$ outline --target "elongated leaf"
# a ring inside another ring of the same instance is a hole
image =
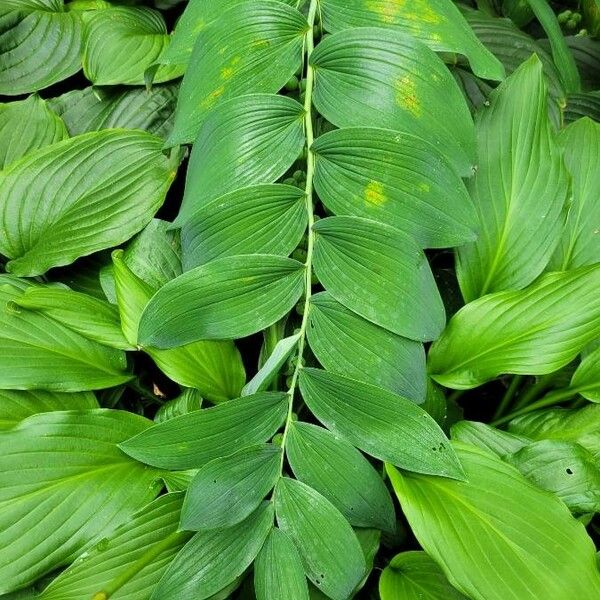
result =
[[[275,506],[278,525],[294,542],[302,558],[306,575],[318,589],[334,600],[345,600],[359,583],[365,569],[365,560],[359,543],[349,524],[338,510],[320,494],[305,484],[289,478],[281,478],[276,488],[275,497]]]
[[[452,318],[442,336],[431,348],[429,354],[429,370],[432,377],[444,386],[459,389],[469,389],[505,373],[541,375],[554,372],[569,363],[585,345],[600,335],[600,301],[596,292],[600,283],[600,266],[596,265],[562,273],[549,273],[524,290],[501,292],[485,296],[467,305]]]
[[[375,28],[357,28],[330,35],[318,45],[311,57],[311,62],[316,71],[315,79],[314,104],[327,120],[339,127],[367,126],[400,130],[428,140],[453,164],[461,175],[470,176],[475,162],[473,125],[467,106],[455,81],[441,60],[430,49],[414,38],[389,29]]]
[[[379,580],[379,593],[382,600],[465,600],[465,596],[453,588],[440,568],[425,552],[409,551],[396,555],[382,573]]]
[[[577,368],[572,378],[570,387],[587,399],[594,402],[600,402],[600,347],[586,357]]]
[[[585,600],[593,600],[600,592],[600,574],[596,568],[594,547],[583,526],[571,516],[563,503],[554,496],[530,484],[517,470],[486,451],[456,443],[455,448],[467,474],[467,482],[435,479],[429,476],[401,473],[392,467],[388,467],[388,473],[407,519],[421,546],[439,564],[453,586],[473,600],[506,600],[508,591],[515,600],[539,600],[542,596],[559,600],[571,600],[574,595]]]
[[[277,528],[273,528],[256,559],[254,567],[254,583],[257,600],[310,600],[302,562],[298,551],[287,534]]]
[[[34,150],[62,140],[68,137],[67,129],[62,119],[49,109],[45,101],[33,95],[23,101],[18,101],[0,105],[0,170],[29,152]]]
[[[311,296],[310,307],[310,326],[307,331],[310,346],[321,364],[328,370],[385,388],[419,403],[425,399],[426,384],[425,353],[422,344],[397,335],[378,326],[352,312],[335,300],[329,292],[324,292]]]
[[[583,117],[588,117],[596,121],[600,121],[600,92],[590,92],[590,93],[571,94],[567,99],[567,105],[564,110],[563,117],[565,124],[569,124]]]
[[[64,0],[4,0],[0,9],[0,62],[3,66],[0,72],[0,95],[19,95],[43,89],[77,72],[81,67],[81,60],[79,55],[81,43],[81,22],[78,14],[65,11]]]
[[[161,468],[176,470],[199,468],[213,459],[228,455],[243,447],[264,442],[274,435],[284,419],[288,409],[288,395],[281,393],[261,393],[228,402],[212,408],[204,409],[174,418],[151,428],[119,445],[125,452],[136,459]]]
[[[164,286],[153,296],[141,317],[139,332],[139,342],[143,345],[165,348],[178,346],[201,339],[223,339],[244,337],[261,330],[280,319],[296,304],[302,293],[304,285],[304,265],[291,259],[270,255],[259,254],[218,259],[187,272]]]
[[[328,499],[344,516],[351,525],[358,527],[370,527],[393,532],[395,527],[395,517],[393,505],[388,491],[380,476],[365,458],[350,443],[322,428],[305,423],[295,422],[290,429],[286,447],[286,455],[296,477]]]
[[[533,56],[502,84],[490,97],[491,106],[481,110],[477,123],[478,143],[483,160],[471,186],[471,192],[479,214],[480,232],[478,242],[459,247],[457,270],[460,286],[465,300],[470,301],[484,294],[509,289],[520,289],[532,282],[545,268],[559,241],[564,217],[562,213],[568,190],[568,179],[557,143],[548,118],[546,91],[541,62]]]
[[[86,554],[80,558],[53,580],[40,596],[40,600],[80,600],[84,598],[90,598],[103,591],[129,568],[140,568],[122,587],[109,596],[115,600],[146,600],[168,565],[191,535],[185,532],[176,532],[182,500],[182,494],[166,494],[151,503],[134,515],[132,519],[115,530],[111,536],[101,541]]]
[[[179,396],[168,401],[161,405],[154,417],[154,423],[161,423],[178,416],[184,415],[202,408],[203,399],[197,389],[185,388]]]
[[[274,486],[280,476],[281,460],[281,449],[271,444],[247,447],[227,456],[214,459],[201,468],[190,484],[186,495],[181,517],[181,528],[194,531],[212,529],[221,529],[233,526],[246,518],[257,509],[262,500]]]
[[[445,247],[475,240],[476,214],[465,187],[448,160],[428,142],[415,136],[388,130],[369,128],[347,128],[330,132],[318,138],[312,149],[316,155],[315,187],[325,205],[336,214],[366,217],[392,225],[414,236],[423,247]]]
[[[42,274],[51,267],[70,264],[77,258],[124,242],[145,226],[162,203],[175,173],[170,171],[167,158],[161,154],[161,139],[142,132],[112,130],[82,135],[33,152],[0,173],[0,224],[5,234],[0,241],[0,252],[10,258],[7,269],[18,275],[29,276]]]
[[[451,436],[453,441],[457,441],[484,449],[492,452],[503,458],[508,455],[518,452],[523,448],[531,444],[531,440],[525,437],[509,433],[483,423],[471,421],[461,421],[451,427]]]
[[[202,123],[213,108],[221,101],[244,94],[261,92],[274,93],[281,89],[300,66],[303,42],[307,27],[306,20],[297,10],[280,2],[263,0],[241,4],[222,13],[218,19],[205,28],[192,54],[182,84],[176,115],[175,128],[168,141],[173,145],[194,140]]]
[[[408,235],[389,225],[357,217],[331,217],[318,221],[313,228],[316,234],[314,254],[314,267],[319,279],[334,298],[348,308],[372,322],[394,333],[416,340],[425,341],[437,338],[444,327],[445,317],[444,308],[425,256]]]
[[[0,559],[0,593],[6,593],[30,583],[74,557],[85,545],[110,532],[158,493],[157,472],[133,461],[118,450],[116,444],[147,427],[149,421],[131,413],[100,409],[83,411],[62,411],[34,415],[0,436],[0,490],[0,546],[4,549]]]
[[[265,503],[246,520],[228,529],[197,533],[184,547],[170,565],[151,595],[151,600],[179,600],[183,598],[191,598],[203,600],[218,592],[241,575],[252,562],[260,550],[273,525],[273,508],[271,503]]]
[[[313,414],[335,434],[346,439],[358,448],[375,457],[413,471],[458,478],[462,478],[462,468],[444,433],[430,416],[413,402],[395,394],[374,386],[320,370],[304,368],[300,375],[300,387],[304,400]]]
[[[184,220],[181,233],[182,241],[182,254],[184,269],[188,270],[220,257],[248,254],[270,254],[288,256],[298,245],[306,229],[307,223],[304,192],[296,187],[278,184],[246,187],[219,197],[198,209],[189,219]]]

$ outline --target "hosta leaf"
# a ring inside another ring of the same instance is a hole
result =
[[[166,494],[146,506],[118,528],[108,537],[104,539],[77,560],[50,583],[40,596],[40,600],[80,600],[84,598],[91,598],[105,590],[129,568],[140,569],[109,597],[114,600],[147,600],[156,584],[169,564],[191,535],[185,532],[176,532],[182,500],[182,494]]]
[[[100,409],[84,411],[63,411],[34,415],[0,436],[0,545],[4,550],[0,559],[0,593],[5,593],[26,585],[75,557],[82,548],[100,536],[108,534],[158,493],[157,472],[130,459],[117,448],[117,443],[144,429],[150,421],[130,413]]]
[[[69,136],[65,124],[59,116],[49,109],[47,103],[35,94],[24,100],[0,105],[0,170],[21,157],[34,150],[62,140]]]
[[[310,346],[320,363],[328,370],[356,379],[375,384],[418,402],[422,402],[425,397],[426,383],[425,352],[422,344],[397,335],[378,326],[352,312],[335,300],[328,291],[312,295],[310,302],[310,326],[307,331]]]
[[[467,476],[467,481],[459,482],[415,474],[401,473],[392,467],[387,468],[389,475],[404,512],[417,539],[426,552],[439,564],[453,586],[473,600],[505,600],[509,597],[520,600],[538,600],[545,597],[555,600],[570,600],[574,597],[591,600],[600,594],[600,574],[596,568],[594,547],[583,526],[571,516],[564,504],[554,496],[532,485],[517,470],[489,452],[457,443],[455,447]]]
[[[143,7],[117,7],[95,11],[85,16],[83,55],[83,67],[85,76],[96,86],[122,84],[130,85],[143,84],[145,71],[153,64],[169,42],[169,37],[163,17],[159,12]],[[165,66],[157,70],[152,79],[158,83],[170,80],[182,75],[184,70],[178,66]]]
[[[331,217],[317,221],[313,228],[316,235],[314,254],[314,268],[319,279],[332,296],[346,307],[372,322],[394,333],[416,340],[425,341],[437,338],[443,329],[445,321],[445,311],[426,258],[410,236],[391,226],[359,217]]]
[[[587,399],[594,402],[600,402],[600,348],[598,348],[583,359],[573,375],[570,386],[575,391]]]
[[[461,309],[450,321],[441,338],[431,347],[429,355],[429,370],[432,377],[444,386],[459,389],[469,389],[505,373],[538,375],[552,373],[570,362],[586,344],[600,335],[600,300],[596,292],[600,283],[600,266],[596,265],[562,273],[549,273],[524,290],[500,292],[482,297]]]
[[[315,187],[325,205],[336,214],[366,217],[392,225],[414,236],[421,247],[444,247],[457,245],[475,239],[476,214],[463,182],[445,157],[426,141],[415,136],[389,130],[369,128],[347,128],[330,132],[318,138],[312,148],[315,155]]]
[[[270,254],[288,256],[298,245],[306,229],[307,221],[305,204],[306,198],[304,191],[292,186],[279,184],[251,186],[231,192],[214,200],[198,209],[190,218],[184,221],[181,232],[183,264],[185,271],[220,257],[247,254]]]
[[[153,427],[120,445],[125,452],[136,459],[161,468],[176,470],[199,468],[213,459],[229,455],[243,447],[264,442],[274,435],[284,419],[288,408],[288,395],[281,393],[261,393],[228,402],[215,407],[192,412],[169,420]]]
[[[300,388],[306,405],[319,420],[335,434],[344,438],[365,452],[375,457],[413,471],[458,478],[462,478],[462,469],[445,435],[433,419],[422,409],[413,402],[381,388],[320,370],[304,368],[300,375]]]
[[[162,287],[153,297],[142,315],[139,331],[139,340],[142,345],[166,348],[178,346],[201,339],[223,339],[244,337],[263,329],[280,319],[295,305],[302,293],[304,285],[304,265],[291,259],[270,255],[256,254],[218,259],[189,271]]]
[[[274,486],[280,476],[281,462],[281,448],[270,444],[247,447],[227,456],[216,458],[203,466],[191,482],[186,495],[182,511],[180,527],[186,530],[194,530],[221,529],[233,526],[246,518],[257,509],[262,500]]]
[[[328,499],[345,517],[351,525],[358,527],[370,527],[393,532],[395,527],[395,517],[393,505],[388,491],[380,476],[367,460],[350,443],[320,427],[306,423],[294,422],[290,428],[286,446],[286,454],[291,467],[296,477]]]
[[[414,0],[407,2],[392,0],[321,0],[320,7],[325,28],[333,32],[355,27],[373,26],[393,28],[410,34],[435,50],[460,53],[467,56],[475,73],[481,78],[499,80],[503,79],[504,71],[501,64],[481,43],[470,29],[460,12],[451,0]]]
[[[307,21],[297,10],[280,2],[261,0],[236,6],[222,13],[219,18],[204,30],[192,54],[182,84],[176,115],[175,128],[169,139],[170,145],[193,141],[197,136],[200,126],[212,109],[223,100],[244,94],[260,92],[274,93],[281,89],[300,66],[304,36],[307,30]]]
[[[365,569],[365,560],[359,542],[347,521],[331,503],[316,491],[301,482],[287,478],[281,478],[276,488],[274,499],[278,525],[294,542],[302,558],[306,575],[318,589],[334,600],[346,600],[359,583]]]
[[[287,534],[277,528],[273,528],[256,559],[254,567],[254,586],[257,600],[309,600],[309,595],[303,565],[298,551]]]
[[[246,520],[231,528],[197,533],[184,547],[170,565],[151,595],[151,600],[179,600],[183,598],[206,599],[218,592],[241,575],[252,562],[260,550],[273,525],[273,508],[271,503],[265,503]]]
[[[395,556],[381,574],[379,581],[379,593],[382,600],[465,600],[465,596],[453,588],[440,568],[425,552],[407,551]]]
[[[3,66],[0,72],[0,95],[19,95],[43,89],[76,73],[81,67],[80,51],[81,41],[81,22],[78,14],[65,11],[64,0],[4,0],[0,9],[0,62]]]
[[[297,102],[290,98],[273,94],[252,94],[234,98],[222,104],[209,114],[201,127],[190,157],[186,181],[186,187],[182,207],[177,223],[185,222],[201,207],[227,193],[251,185],[274,182],[284,174],[298,157],[304,144],[303,120],[304,108]]]
[[[366,126],[386,128],[406,132],[428,140],[454,165],[461,175],[470,177],[475,160],[475,146],[473,125],[468,108],[452,75],[434,52],[414,38],[389,29],[375,28],[357,28],[330,35],[318,45],[310,59],[315,71],[314,105],[324,117],[338,127]]]
[[[531,440],[525,437],[509,433],[483,423],[470,421],[461,421],[452,426],[451,431],[451,436],[453,441],[457,441],[484,449],[492,452],[503,458],[507,455],[512,454],[531,444]]]
[[[568,190],[568,179],[557,142],[548,117],[546,89],[540,61],[534,56],[525,63],[496,90],[490,98],[491,106],[482,108],[477,123],[478,144],[482,161],[471,185],[471,190],[479,216],[480,229],[478,242],[459,247],[457,270],[461,290],[466,300],[470,301],[487,293],[510,289],[520,289],[532,282],[545,268],[559,240],[564,218],[563,209]]]
[[[202,408],[203,399],[197,389],[185,388],[180,395],[162,404],[154,416],[154,423],[160,423],[169,420],[177,416],[184,415]]]
[[[168,160],[161,152],[161,139],[142,132],[119,130],[108,130],[78,136],[31,153],[0,173],[0,224],[5,234],[0,241],[0,252],[10,258],[7,269],[17,275],[30,276],[42,274],[51,267],[70,264],[77,258],[124,242],[146,225],[160,206],[175,174],[169,168]]]
[[[568,124],[583,117],[588,117],[596,121],[600,121],[600,92],[590,92],[590,93],[571,94],[567,99],[567,105],[564,110],[563,115],[564,123]]]

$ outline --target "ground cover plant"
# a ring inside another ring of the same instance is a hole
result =
[[[599,2],[400,0],[1,0],[0,9],[0,575],[1,600],[288,600],[365,598],[387,600],[597,600],[600,596],[597,548],[600,536],[600,105]]]

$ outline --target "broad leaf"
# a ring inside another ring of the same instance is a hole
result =
[[[451,437],[453,441],[457,441],[491,451],[502,458],[506,456],[517,452],[523,448],[531,444],[531,440],[523,436],[512,434],[480,422],[468,421],[461,421],[452,426],[451,431]]]
[[[596,265],[562,273],[549,273],[524,290],[500,292],[482,297],[461,309],[450,321],[441,338],[432,345],[429,354],[429,371],[432,377],[444,386],[459,389],[469,389],[505,373],[539,375],[554,372],[572,361],[585,345],[600,335],[600,299],[596,292],[600,283],[600,266]]]
[[[300,375],[300,388],[305,402],[313,414],[330,430],[372,456],[413,471],[457,478],[462,478],[462,470],[454,452],[442,430],[429,415],[412,401],[380,388],[320,370],[304,368]]]
[[[392,467],[387,468],[389,475],[404,512],[417,539],[426,552],[439,564],[453,586],[473,600],[507,600],[507,589],[516,600],[538,600],[546,597],[555,600],[592,600],[600,595],[600,574],[596,566],[594,545],[581,523],[573,518],[564,504],[554,496],[532,485],[517,470],[489,452],[457,443],[455,447],[467,476],[467,481],[459,482],[415,474],[401,473]]]
[[[569,124],[583,117],[588,117],[596,121],[600,121],[600,92],[588,92],[590,93],[572,94],[567,99],[567,105],[564,110],[563,117],[565,124]]]
[[[583,359],[573,375],[570,386],[573,390],[589,400],[595,402],[600,402],[600,348],[598,348]]]
[[[180,395],[162,404],[154,416],[154,422],[159,423],[164,422],[178,416],[184,415],[202,408],[203,399],[197,389],[185,388]]]
[[[283,393],[261,393],[228,402],[215,407],[192,412],[169,420],[154,426],[119,445],[126,453],[138,460],[162,468],[176,470],[199,468],[213,459],[229,455],[241,448],[255,444],[263,443],[275,434],[284,420],[288,407],[288,395]]]

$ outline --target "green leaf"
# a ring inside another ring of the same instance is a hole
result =
[[[308,588],[300,555],[288,535],[278,528],[273,528],[256,559],[254,567],[254,586],[257,600],[309,600]]]
[[[600,348],[597,349],[584,358],[573,375],[570,386],[576,392],[592,402],[600,402]]]
[[[78,14],[65,11],[64,0],[4,0],[0,12],[0,62],[3,66],[0,72],[0,95],[19,95],[43,89],[76,73],[81,67],[80,51],[81,41],[81,22]]]
[[[391,532],[395,530],[395,516],[391,497],[380,476],[367,460],[350,443],[320,427],[306,423],[294,422],[290,428],[286,446],[286,455],[296,478],[308,485],[325,497],[341,512],[351,525],[358,527],[370,527]]]
[[[170,171],[167,158],[161,153],[162,140],[140,131],[109,130],[78,136],[33,152],[0,173],[0,226],[4,232],[0,245],[0,252],[12,260],[6,265],[9,271],[22,277],[42,274],[52,267],[70,264],[77,258],[124,242],[144,227],[161,205],[175,173]]]
[[[222,13],[218,19],[204,29],[199,43],[194,47],[182,85],[176,115],[175,128],[168,141],[171,145],[194,141],[202,123],[217,104],[226,99],[242,95],[260,92],[274,93],[281,89],[301,65],[301,55],[307,24],[305,19],[297,10],[280,2],[261,0],[242,4]]]
[[[32,151],[67,138],[68,134],[65,124],[62,119],[49,109],[47,103],[35,94],[24,100],[0,105],[0,170]]]
[[[312,147],[315,157],[315,188],[324,204],[335,214],[370,218],[396,227],[414,236],[421,247],[448,247],[475,240],[476,213],[463,183],[448,160],[431,143],[412,135],[382,129],[354,127],[333,131],[320,136]]]
[[[504,78],[504,70],[499,62],[481,43],[470,29],[457,7],[449,0],[413,0],[409,3],[392,0],[321,0],[320,5],[324,25],[327,30],[335,32],[357,27],[375,26],[392,28],[412,35],[434,50],[460,53],[468,58],[475,74],[484,79],[500,80]]]
[[[396,555],[382,572],[379,581],[379,593],[382,600],[466,600],[462,594],[453,588],[440,568],[425,552],[407,551]]]
[[[522,288],[534,281],[546,267],[559,241],[564,220],[563,208],[568,192],[568,178],[557,142],[548,117],[547,94],[540,60],[534,56],[524,64],[492,93],[489,106],[480,111],[476,125],[481,162],[470,188],[479,215],[480,229],[478,241],[458,248],[457,272],[462,293],[467,302],[487,293]]]
[[[461,421],[452,426],[451,431],[451,436],[453,441],[457,441],[490,451],[502,458],[506,456],[517,452],[523,448],[531,444],[531,440],[525,437],[509,433],[483,423],[471,421]]]
[[[180,528],[193,531],[228,528],[244,520],[257,509],[262,500],[275,485],[280,475],[282,449],[269,443],[245,448],[231,454],[215,459],[204,465],[191,482],[186,495],[182,511]]]
[[[132,85],[144,84],[144,73],[156,60],[169,43],[169,37],[163,17],[158,11],[143,7],[117,7],[87,13],[84,21],[83,68],[85,76],[96,86],[121,84]],[[179,77],[185,70],[179,66],[165,66],[157,70],[153,77],[154,82],[159,83]]]
[[[471,389],[504,373],[540,375],[554,372],[572,361],[585,345],[600,335],[600,299],[596,293],[600,280],[600,265],[565,272],[547,274],[524,290],[500,292],[482,297],[468,304],[452,317],[440,339],[433,344],[429,353],[429,371],[432,377],[442,385],[456,389]]]
[[[139,340],[142,345],[170,348],[202,339],[220,339],[241,338],[266,328],[289,312],[299,299],[304,287],[304,265],[294,260],[278,256],[254,254],[221,258],[187,272],[162,287],[152,298],[142,314],[139,331]]]
[[[179,600],[183,598],[206,599],[218,592],[241,575],[256,557],[273,526],[273,510],[272,503],[265,503],[247,519],[231,528],[197,533],[184,547],[170,565],[153,592],[150,600]]]
[[[168,401],[161,405],[154,417],[154,423],[161,423],[178,416],[186,414],[198,410],[202,408],[203,399],[197,389],[185,388],[179,396]]]
[[[215,407],[192,412],[169,420],[154,426],[119,445],[125,452],[137,460],[162,468],[174,470],[181,470],[201,467],[213,459],[229,455],[243,447],[264,442],[274,435],[284,420],[288,407],[288,395],[283,393],[269,393],[265,392],[230,401]]]
[[[135,573],[120,587],[110,594],[111,600],[147,600],[156,584],[169,564],[191,535],[186,532],[176,532],[182,500],[182,494],[166,494],[146,506],[118,528],[108,537],[102,540],[52,581],[39,597],[40,600],[80,600],[84,598],[93,598],[97,594],[111,590],[115,582],[129,569],[135,569]]]
[[[70,561],[88,544],[108,534],[145,504],[154,498],[160,489],[157,472],[135,462],[118,450],[117,443],[146,428],[149,421],[139,416],[125,412],[98,409],[82,411],[62,411],[34,415],[0,436],[0,545],[4,550],[0,559],[0,593],[6,593],[33,582],[41,576]]]
[[[563,117],[565,124],[569,124],[583,117],[588,117],[596,121],[600,121],[600,92],[590,92],[590,93],[571,94],[567,99],[567,105],[564,110]]]
[[[217,258],[247,254],[269,254],[287,256],[297,247],[306,229],[307,221],[305,204],[306,198],[304,191],[289,185],[274,184],[252,186],[231,192],[212,201],[196,210],[190,218],[184,221],[181,232],[183,266],[186,271]]]
[[[348,598],[359,583],[365,570],[365,560],[359,542],[347,521],[337,509],[324,497],[308,486],[298,481],[285,477],[280,479],[276,489],[274,499],[278,525],[294,542],[302,558],[306,575],[321,591],[334,600],[344,600]]]
[[[34,414],[75,409],[89,409],[98,408],[98,403],[92,392],[69,393],[53,392],[41,390],[0,390],[0,430],[9,429],[16,425],[21,421]]]
[[[357,28],[330,35],[318,45],[310,59],[315,71],[314,105],[324,117],[338,127],[352,127],[356,126],[379,127],[402,131],[428,140],[452,163],[461,175],[470,177],[475,160],[475,145],[473,124],[466,104],[455,80],[435,53],[417,40],[399,32],[381,28]]]
[[[316,235],[314,251],[314,269],[320,281],[333,297],[349,309],[370,321],[394,333],[419,341],[427,341],[437,338],[443,329],[445,322],[445,311],[426,258],[409,235],[389,225],[357,217],[331,217],[317,221],[313,228]]]
[[[407,519],[419,543],[440,566],[453,586],[473,600],[506,600],[508,592],[518,600],[538,600],[543,597],[558,600],[592,600],[600,595],[600,574],[596,566],[594,546],[581,523],[573,518],[564,504],[554,496],[532,485],[517,470],[489,452],[457,443],[455,448],[467,475],[467,481],[460,482],[401,472],[389,466],[388,473]]]
[[[430,416],[413,402],[381,388],[320,370],[307,368],[301,370],[299,382],[303,398],[311,412],[330,430],[372,456],[413,471],[462,479],[462,468],[444,433]]]

